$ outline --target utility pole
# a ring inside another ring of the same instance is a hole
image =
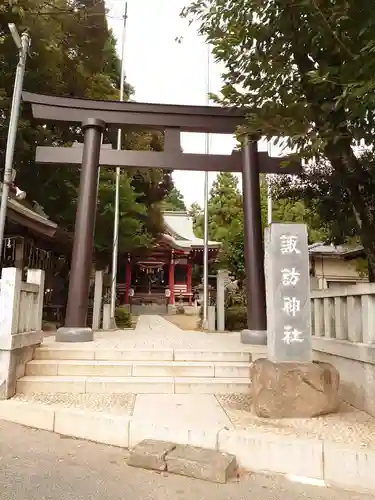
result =
[[[208,208],[209,186],[209,179],[208,172],[206,170],[204,180],[204,261],[203,292],[203,328],[208,329],[208,235]],[[210,105],[209,91],[210,93],[210,45],[207,43],[207,60],[206,83],[206,95],[207,105]],[[208,132],[205,135],[205,154],[210,154],[210,138]]]
[[[113,242],[112,265],[111,301],[111,318],[114,323],[115,313],[117,290],[117,274],[118,252],[119,217],[120,201],[119,197],[121,169],[117,166],[116,170],[115,191],[115,214],[114,219]],[[120,91],[120,102],[124,102],[125,67],[125,51],[126,33],[127,17],[128,19],[127,10],[128,5],[125,1],[124,21],[123,25],[122,42],[121,72]],[[122,130],[118,128],[117,143],[117,150],[121,150],[122,144]]]
[[[4,173],[1,197],[0,214],[0,254],[1,256],[3,245],[6,216],[8,199],[10,188],[13,182],[13,162],[18,123],[24,76],[25,72],[26,61],[31,42],[29,34],[25,31],[20,37],[16,27],[13,23],[8,25],[14,41],[19,51],[19,57],[14,84],[12,103],[9,123],[6,150]]]

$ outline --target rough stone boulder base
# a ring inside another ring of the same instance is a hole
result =
[[[252,399],[254,412],[258,417],[273,418],[307,418],[337,412],[340,402],[338,393],[340,381],[338,371],[328,363],[317,362],[309,363],[275,363],[265,359],[258,359],[252,364],[250,372],[252,384]]]
[[[167,471],[171,473],[182,475],[194,478],[220,483],[226,483],[229,478],[234,475],[237,467],[235,456],[217,451],[190,446],[177,445],[175,449],[166,455]]]
[[[175,449],[176,445],[170,442],[152,440],[148,439],[137,444],[131,452],[130,456],[127,462],[129,466],[137,467],[151,470],[164,471],[166,470],[166,457],[169,452]]]

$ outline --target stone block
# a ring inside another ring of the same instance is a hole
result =
[[[173,361],[173,349],[111,349],[107,350],[95,350],[95,360],[112,361],[116,360],[121,361]]]
[[[177,447],[175,444],[171,442],[146,439],[137,444],[132,451],[127,462],[129,466],[137,467],[152,470],[165,471],[167,467],[166,462],[166,455]]]
[[[147,377],[214,377],[214,364],[206,362],[173,362],[151,361],[149,362],[134,362],[133,369],[133,376],[138,377],[146,376]]]
[[[55,419],[54,430],[56,433],[105,444],[127,448],[129,440],[129,421],[127,417],[96,412],[91,412],[84,410],[66,408],[62,409],[57,409],[55,413]]]
[[[34,360],[27,363],[25,369],[25,375],[28,376],[58,376],[58,362],[51,360]]]
[[[0,401],[0,419],[35,428],[49,431],[53,431],[54,427],[54,410],[48,406],[29,403],[13,400]]]
[[[215,378],[250,378],[250,363],[243,362],[235,363],[221,363],[215,363]]]
[[[57,348],[43,347],[35,348],[34,359],[37,360],[93,360],[94,358],[95,351],[90,349],[86,349],[74,348],[71,349],[67,348]]]
[[[211,450],[189,446],[179,445],[166,456],[167,468],[168,472],[194,478],[220,483],[226,483],[229,478],[233,476],[237,468],[235,456],[215,450]]]
[[[228,350],[224,351],[215,351],[208,349],[177,349],[174,351],[175,361],[198,361],[221,362],[249,362],[251,359],[251,355],[249,352]]]
[[[267,336],[268,358],[275,362],[308,362],[312,361],[311,330],[310,288],[310,274],[307,229],[306,224],[282,224],[276,223],[267,228],[265,234],[265,265],[267,304]]]
[[[328,485],[355,491],[360,492],[375,492],[375,477],[374,473],[375,461],[375,449],[365,447],[346,445],[348,444],[324,441],[324,477],[325,481]]]
[[[35,376],[25,376],[17,381],[16,389],[18,393],[28,394],[39,393],[75,393],[73,394],[85,393],[86,381],[85,377]]]
[[[338,371],[331,364],[318,362],[310,363],[274,363],[266,359],[258,359],[251,365],[252,400],[254,411],[259,417],[272,418],[308,418],[326,414],[336,412],[340,404],[339,391],[340,380]]]
[[[254,472],[265,472],[285,474],[322,480],[323,476],[323,441],[316,439],[299,438],[288,435],[281,435],[271,432],[265,432],[254,430],[228,430],[224,429],[219,432],[218,441],[218,449],[236,456],[239,466]]]
[[[138,394],[136,400],[133,413],[133,418],[130,424],[130,448],[145,439],[153,439],[208,448],[216,448],[218,431],[225,427],[233,427],[228,417],[216,399],[214,395],[184,394]]]

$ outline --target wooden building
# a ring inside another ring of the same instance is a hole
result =
[[[117,278],[118,286],[117,294],[121,304],[129,302],[129,290],[134,304],[166,303],[166,289],[170,295],[169,303],[174,304],[176,300],[183,300],[191,304],[193,296],[193,288],[192,283],[193,265],[203,265],[204,241],[194,235],[193,226],[193,219],[185,212],[171,212],[163,212],[164,231],[153,248],[147,251],[141,251],[124,256],[119,265]],[[221,245],[219,242],[209,241],[209,261],[215,260]]]

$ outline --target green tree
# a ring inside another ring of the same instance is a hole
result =
[[[371,274],[375,276],[375,191],[372,171],[367,162],[355,155],[353,148],[361,139],[368,147],[373,145],[374,129],[375,11],[371,2],[364,0],[338,0],[330,2],[275,0],[195,0],[184,13],[198,21],[200,31],[212,46],[215,58],[225,65],[224,84],[218,101],[230,105],[246,106],[248,110],[247,126],[241,132],[251,134],[287,137],[287,143],[299,157],[306,159],[327,160],[338,178],[342,191],[348,199],[356,234],[360,237],[367,254]]]
[[[162,202],[162,209],[166,211],[186,211],[186,207],[182,193],[174,186],[169,192]]]
[[[209,230],[209,239],[222,242],[222,250],[219,256],[219,265],[227,268],[239,278],[243,279],[245,275],[244,234],[243,200],[238,185],[238,178],[231,173],[221,173],[217,177],[212,187],[208,204]],[[322,240],[325,236],[324,230],[320,226],[320,218],[311,210],[306,208],[304,203],[299,199],[285,198],[273,199],[273,222],[294,222],[307,223],[310,243]],[[266,226],[267,222],[267,189],[266,178],[261,176],[261,214],[263,230]],[[199,235],[203,234],[203,215],[199,205],[195,204],[190,211],[196,222],[196,233]]]
[[[117,99],[120,76],[115,39],[107,24],[104,0],[50,0],[6,0],[0,6],[0,120],[0,175],[4,164],[11,100],[18,55],[8,28],[8,22],[14,22],[20,31],[28,29],[32,38],[32,56],[27,62],[24,86],[27,91],[62,96],[97,99]],[[44,126],[34,124],[29,107],[23,106],[17,138],[15,161],[17,172],[17,184],[27,191],[27,201],[40,205],[49,216],[67,230],[73,231],[79,182],[79,169],[66,166],[56,167],[35,164],[35,145],[70,145],[76,140],[83,142],[80,127],[69,127],[61,124]],[[153,238],[161,229],[160,203],[171,188],[171,172],[161,170],[145,171],[130,171],[121,176],[119,245],[120,251],[150,244]],[[96,225],[96,246],[101,253],[110,253],[112,245],[115,178],[114,170],[101,170],[99,190],[99,204]],[[123,146],[130,149],[161,150],[163,138],[159,133],[123,133]],[[103,141],[115,144],[116,134],[107,132]],[[127,99],[131,96],[132,88],[126,83]]]
[[[194,202],[190,207],[189,211],[188,212],[189,216],[193,219],[193,226],[195,235],[199,238],[203,238],[203,210],[197,202]]]

